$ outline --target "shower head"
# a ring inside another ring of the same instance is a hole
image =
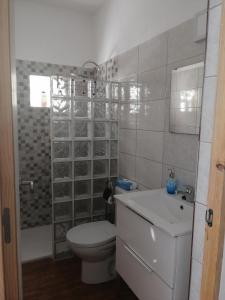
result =
[[[91,60],[87,60],[87,61],[83,63],[82,68],[85,68],[86,66],[91,64],[94,65],[98,72],[99,68],[100,69],[99,65],[95,62]]]
[[[78,78],[89,79],[97,79],[97,75],[100,69],[100,66],[95,62],[91,60],[87,60],[86,63],[85,61],[81,67],[82,68],[78,68],[78,72],[76,74],[72,73],[71,72],[71,76],[77,77]],[[92,70],[90,71],[94,70],[94,74],[93,78],[92,75],[90,78],[90,75],[88,71]],[[87,65],[94,65],[94,68],[92,68],[89,66]]]

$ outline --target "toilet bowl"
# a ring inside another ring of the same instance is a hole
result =
[[[111,280],[115,278],[115,247],[116,227],[112,224],[107,221],[99,221],[84,224],[74,227],[68,231],[66,237],[70,247],[77,256],[81,258],[82,262],[82,271],[81,278],[84,283],[95,284],[105,282]]]

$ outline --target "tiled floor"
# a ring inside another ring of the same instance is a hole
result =
[[[24,295],[23,300],[90,300],[138,300],[121,278],[119,278],[110,282],[97,285],[88,285],[81,282],[80,277],[81,267],[80,260],[76,258],[55,262],[49,258],[23,264],[23,289]]]
[[[48,225],[44,226],[41,226],[22,230],[21,233],[21,258],[23,263],[26,262],[47,257],[52,256],[52,225]]]

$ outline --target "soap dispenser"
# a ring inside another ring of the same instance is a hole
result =
[[[168,195],[169,194],[175,194],[176,190],[176,186],[177,188],[176,184],[175,171],[171,170],[173,169],[168,169],[169,171],[169,178],[168,178],[166,187]]]

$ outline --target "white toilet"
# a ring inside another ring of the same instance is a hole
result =
[[[107,221],[97,221],[99,222],[94,222],[83,224],[73,228],[68,231],[66,237],[69,244],[71,248],[76,255],[82,259],[82,273],[81,278],[84,283],[92,284],[96,284],[104,282],[111,280],[115,278],[115,249],[116,227],[112,224]]]

